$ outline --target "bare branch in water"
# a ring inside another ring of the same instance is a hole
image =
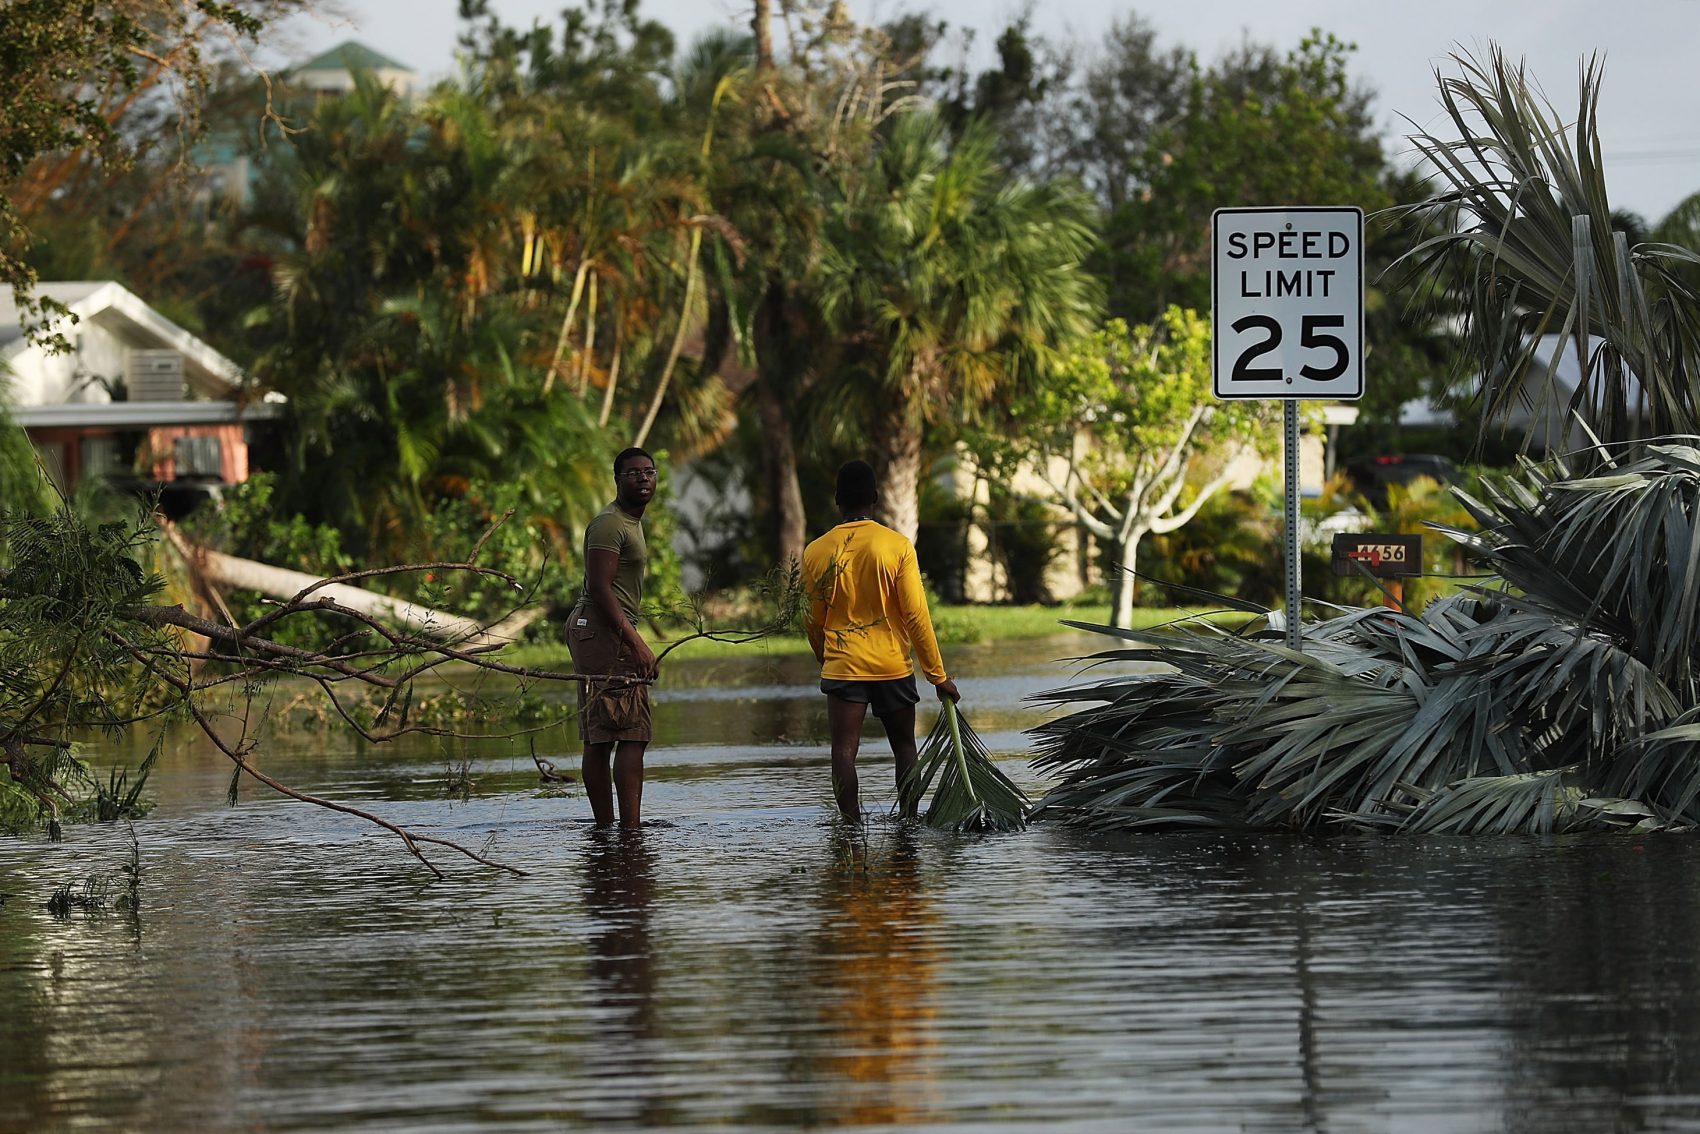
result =
[[[585,683],[618,688],[653,681],[626,675],[585,674],[505,663],[495,656],[506,642],[492,627],[515,625],[515,615],[541,611],[519,579],[475,561],[491,535],[487,530],[465,562],[410,563],[312,579],[245,626],[203,617],[178,604],[152,602],[162,582],[145,576],[135,562],[153,533],[147,524],[93,528],[66,508],[48,517],[0,516],[0,532],[14,563],[0,574],[0,681],[19,695],[0,703],[0,749],[12,783],[27,794],[54,828],[69,796],[59,782],[61,761],[77,766],[68,741],[52,734],[96,727],[115,733],[137,722],[181,712],[235,765],[235,785],[243,775],[285,796],[372,823],[392,833],[434,876],[444,872],[426,853],[431,846],[451,850],[473,862],[519,875],[524,871],[452,840],[421,833],[361,808],[306,793],[259,769],[253,758],[259,743],[256,726],[279,715],[254,700],[278,678],[307,681],[324,719],[340,722],[366,742],[381,743],[410,735],[508,741],[559,726],[557,721],[481,732],[454,727],[457,717],[432,719],[413,696],[415,680],[450,668],[520,681],[519,702],[528,682]],[[501,579],[513,588],[520,604],[489,625],[351,588],[353,582],[424,572]],[[803,601],[798,571],[772,575],[760,590],[762,610],[743,627],[713,627],[696,599],[680,615],[694,630],[663,651],[695,638],[747,643],[794,627]],[[192,568],[210,557],[166,525],[171,544]],[[569,777],[532,751],[543,780],[561,783]],[[239,689],[236,706],[224,720],[220,699]],[[309,622],[316,634],[284,633]]]

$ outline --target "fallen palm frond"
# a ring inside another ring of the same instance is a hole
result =
[[[899,811],[910,818],[920,814],[920,805],[930,787],[934,791],[923,821],[934,828],[954,830],[1014,830],[1023,827],[1032,804],[1025,795],[995,764],[988,749],[960,713],[954,702],[945,701],[932,729],[921,748],[916,762],[899,786]]]
[[[1094,655],[1096,663],[1163,662],[1163,671],[1105,678],[1040,694],[1042,703],[1076,710],[1036,729],[1039,768],[1061,775],[1037,811],[1097,827],[1343,828],[1468,833],[1671,828],[1700,824],[1700,504],[1700,450],[1691,438],[1663,438],[1620,453],[1600,447],[1575,460],[1526,465],[1521,476],[1464,501],[1482,530],[1447,532],[1473,552],[1494,577],[1413,613],[1378,608],[1358,610],[1306,627],[1303,654],[1287,651],[1277,634],[1195,625],[1140,631],[1096,627],[1131,644]]]

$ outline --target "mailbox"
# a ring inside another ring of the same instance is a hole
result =
[[[1422,540],[1420,535],[1376,533],[1343,533],[1332,536],[1332,563],[1335,574],[1343,576],[1357,574],[1361,567],[1373,576],[1388,578],[1421,575],[1423,570]]]

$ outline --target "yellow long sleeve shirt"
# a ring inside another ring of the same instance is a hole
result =
[[[869,519],[842,523],[808,545],[803,556],[803,578],[811,598],[805,626],[824,678],[847,680],[891,680],[912,675],[911,651],[928,680],[936,686],[947,678],[930,617],[913,545],[902,535]]]

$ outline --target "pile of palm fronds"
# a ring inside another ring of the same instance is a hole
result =
[[[1700,447],[1700,438],[1664,438],[1616,459],[1600,448],[1576,464],[1525,465],[1522,476],[1485,491],[1486,504],[1461,495],[1482,531],[1450,531],[1497,578],[1431,604],[1419,615],[1379,608],[1353,611],[1305,628],[1302,656],[1285,650],[1280,635],[1253,626],[1237,634],[1203,626],[1141,632],[1095,627],[1146,648],[1107,650],[1096,659],[1167,662],[1168,671],[1107,679],[1041,694],[1040,701],[1079,709],[1038,728],[1038,765],[1063,777],[1037,810],[1107,828],[1164,825],[1385,829],[1443,832],[1548,831],[1619,827],[1662,828],[1700,824]]]
[[[920,749],[917,761],[899,785],[899,813],[912,817],[919,815],[921,802],[931,786],[934,793],[923,820],[931,827],[953,830],[1009,830],[1022,828],[1031,805],[1026,796],[996,765],[983,742],[963,718],[954,702],[945,701],[928,737]]]

